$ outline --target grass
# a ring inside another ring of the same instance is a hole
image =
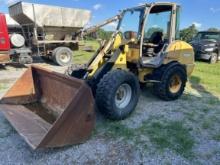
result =
[[[192,157],[193,155],[192,149],[195,143],[193,138],[190,133],[190,129],[184,126],[184,121],[165,121],[161,119],[155,119],[147,121],[139,128],[133,129],[127,127],[120,122],[116,122],[106,121],[97,126],[95,133],[100,134],[100,132],[106,136],[111,138],[120,139],[131,142],[131,140],[136,147],[140,146],[143,147],[149,147],[149,140],[157,149],[162,150],[169,149],[185,157]],[[220,105],[220,99],[216,97],[212,93],[220,94],[220,62],[216,64],[211,64],[204,62],[196,62],[196,66],[194,71],[190,79],[193,88],[201,92],[209,94],[205,102],[208,105]],[[90,59],[94,52],[87,52],[80,50],[75,52],[74,61],[76,63],[84,63]],[[201,120],[201,128],[205,131],[212,129],[213,124],[217,122],[213,117],[207,117]],[[187,115],[193,123],[197,121],[196,115],[197,116],[196,112],[192,112]],[[98,43],[94,41],[88,41],[84,44],[91,46],[95,49],[99,48],[98,47]],[[206,114],[210,111],[209,107],[201,107],[202,112]],[[182,97],[187,101],[191,101],[192,96],[187,94]],[[220,141],[220,134],[217,134],[212,138],[217,141]]]
[[[204,121],[202,123],[202,128],[205,129],[211,129],[213,122],[211,119],[204,119]]]
[[[3,83],[0,83],[0,91],[3,90],[7,89],[7,84]]]
[[[220,119],[219,115],[213,115],[209,116],[200,117],[202,120],[202,128],[207,130],[210,131],[210,130],[215,131],[216,127],[216,126],[220,124]]]
[[[220,133],[219,133],[213,136],[214,141],[215,140],[219,142],[220,142]]]
[[[158,122],[153,122],[149,124],[145,123],[145,124],[149,125],[146,127],[142,127],[141,132],[145,132],[150,138],[151,142],[152,142],[156,145],[158,149],[170,149],[185,157],[189,157],[192,156],[192,150],[194,143],[194,141],[190,134],[190,130],[184,127],[183,122],[181,121],[165,121],[161,122],[157,121]]]
[[[195,86],[194,87],[203,92],[215,92],[219,94],[220,94],[220,62],[216,64],[210,64],[206,62],[196,62],[196,66],[194,71],[190,79],[191,83]],[[81,64],[83,64],[87,62],[92,56],[99,47],[99,43],[96,41],[81,41],[80,44],[81,45],[89,46],[93,48],[94,50],[94,52],[87,52],[82,50],[82,47],[80,47],[80,50],[74,52],[74,59],[73,57],[74,63]]]
[[[192,156],[192,149],[194,144],[194,140],[190,134],[190,129],[189,129],[184,126],[182,121],[168,121],[162,120],[162,122],[160,118],[160,122],[159,120],[153,121],[155,120],[149,120],[143,123],[143,125],[138,128],[135,129],[129,128],[119,122],[112,122],[106,121],[104,125],[103,124],[99,126],[96,130],[98,130],[103,129],[107,137],[115,138],[116,139],[120,138],[124,141],[131,141],[134,143],[135,147],[141,146],[145,148],[147,148],[148,139],[150,140],[152,144],[154,144],[156,148],[162,151],[166,149],[169,149],[187,158]]]
[[[14,131],[11,126],[10,127],[8,121],[4,120],[3,121],[2,123],[4,124],[0,125],[1,132],[0,133],[0,138],[5,138],[11,135],[13,132]]]
[[[108,121],[104,121],[104,122],[99,124],[98,126],[97,124],[96,131],[94,131],[98,134],[99,134],[101,130],[102,131],[104,130],[106,136],[113,138],[115,138],[122,137],[124,141],[125,140],[128,140],[133,138],[134,136],[135,138],[135,134],[134,130],[129,128],[122,124],[120,123],[122,122],[114,122],[107,120]]]
[[[202,111],[205,113],[207,113],[211,110],[208,108],[203,108]]]
[[[219,98],[216,98],[215,97],[207,99],[207,104],[212,105],[220,105],[220,101]]]
[[[196,66],[192,76],[190,79],[191,82],[196,85],[201,84],[199,85],[204,85],[205,90],[204,88],[203,90],[211,92],[215,92],[219,94],[220,94],[220,63],[215,64],[211,64],[204,62],[196,62]]]
[[[198,89],[204,92],[208,91],[215,92],[219,94],[220,94],[220,62],[216,64],[210,64],[206,62],[196,62],[196,66],[194,71],[190,79],[191,83]],[[87,52],[82,50],[82,47],[80,47],[80,50],[74,52],[74,59],[73,57],[74,63],[81,64],[83,64],[87,62],[92,56],[99,47],[99,43],[98,42],[94,40],[95,41],[81,41],[80,44],[81,45],[89,46],[93,48],[94,50],[94,52]]]
[[[96,41],[82,41],[81,40],[80,45],[84,45],[87,46],[92,47],[94,51],[90,52],[84,51],[82,50],[82,46],[79,47],[81,48],[77,51],[74,51],[74,54],[73,59],[74,63],[79,64],[83,64],[87,62],[92,56],[99,47],[99,43]]]

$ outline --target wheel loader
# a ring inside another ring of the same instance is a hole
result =
[[[126,9],[122,11],[116,16],[104,23],[107,24],[115,20],[118,24],[117,28],[108,41],[103,41],[100,47],[86,65],[68,68],[69,76],[59,74],[34,66],[30,67],[26,72],[15,84],[2,99],[0,109],[19,133],[33,149],[48,147],[59,147],[72,144],[78,144],[84,142],[90,136],[95,124],[95,105],[108,118],[114,120],[121,120],[126,118],[135,110],[140,94],[140,86],[149,83],[153,84],[154,93],[160,98],[166,101],[176,100],[183,94],[187,79],[193,71],[194,67],[194,55],[193,48],[185,42],[178,40],[179,26],[180,6],[174,3],[163,3],[157,2]],[[93,31],[92,29],[86,29],[79,34],[84,34]]]

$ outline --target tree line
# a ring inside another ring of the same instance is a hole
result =
[[[199,32],[195,25],[194,24],[190,26],[181,30],[180,31],[179,35],[179,39],[184,40],[182,41],[190,42],[197,33]],[[103,29],[99,29],[96,33],[91,34],[85,37],[85,39],[90,40],[94,40],[98,38],[103,40],[107,40],[111,38],[113,31],[107,31]],[[147,33],[145,35],[149,36],[151,34],[155,31],[161,31],[157,28],[151,28],[153,29],[149,29]],[[220,32],[220,29],[214,28],[210,28],[206,31],[219,32]]]
[[[180,31],[180,39],[187,42],[190,42],[197,33],[199,32],[195,25],[194,24],[190,26],[181,30]],[[215,32],[220,32],[220,29],[214,28],[210,28],[206,31]]]
[[[88,40],[93,40],[97,39],[108,40],[110,39],[113,33],[113,31],[107,31],[101,28],[102,29],[98,29],[96,32],[86,36],[85,39]]]

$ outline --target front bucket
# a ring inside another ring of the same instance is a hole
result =
[[[31,66],[12,87],[1,100],[0,109],[8,120],[17,131],[33,149],[42,148],[60,147],[62,146],[82,143],[88,139],[91,134],[95,124],[94,99],[91,90],[84,81],[78,79],[72,78],[53,72],[35,66]]]

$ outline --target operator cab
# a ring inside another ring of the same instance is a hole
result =
[[[171,4],[162,3],[157,5],[146,5],[136,8],[125,11],[121,22],[119,25],[119,31],[122,32],[124,40],[134,40],[129,45],[130,49],[139,49],[139,61],[143,67],[148,67],[157,68],[162,64],[165,54],[167,48],[170,43],[175,40],[179,30],[179,22],[178,18],[179,14],[179,7]]]
[[[149,9],[149,13],[147,18],[144,24],[143,31],[144,31],[143,35],[142,44],[141,50],[142,48],[142,63],[144,66],[153,67],[157,67],[161,65],[163,61],[165,55],[165,51],[167,47],[167,46],[172,39],[171,38],[171,24],[172,20],[173,6],[169,5],[159,5],[153,7]]]

